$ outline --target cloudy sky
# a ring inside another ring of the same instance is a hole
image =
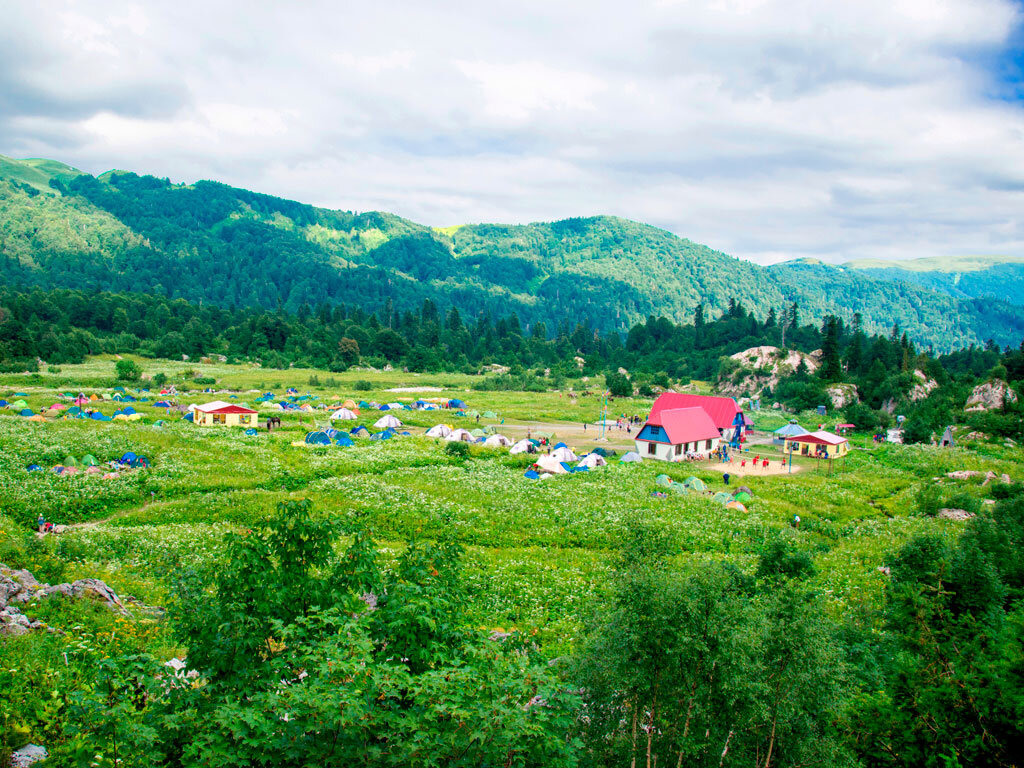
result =
[[[53,157],[95,174],[114,167],[186,181],[207,178],[321,205],[352,210],[383,209],[435,226],[484,221],[521,222],[605,213],[643,220],[741,257],[762,261],[811,256],[832,260],[988,253],[1024,255],[1024,89],[1021,82],[1024,6],[1009,0],[875,0],[541,1],[325,3],[197,2],[47,2],[0,3],[0,155]]]

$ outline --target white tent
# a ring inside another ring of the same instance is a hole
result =
[[[354,412],[346,408],[342,408],[337,410],[330,416],[330,420],[354,420],[358,417]]]
[[[620,459],[620,463],[642,462],[642,457],[637,452],[631,451],[623,455],[624,456]]]
[[[517,454],[529,452],[533,442],[527,439],[522,439],[513,445],[510,449],[510,454]]]
[[[388,414],[383,416],[374,423],[374,428],[393,428],[402,426],[402,422],[393,415]]]
[[[604,457],[596,453],[590,453],[578,462],[577,466],[592,468],[606,465],[607,463]]]
[[[404,409],[405,406],[401,403],[397,402],[387,404],[389,408],[395,410],[399,410]]]
[[[555,474],[563,474],[568,472],[562,465],[561,462],[552,455],[546,455],[539,458],[536,463],[541,470]]]
[[[503,435],[499,434],[494,434],[486,439],[484,442],[484,446],[494,448],[507,447],[512,445],[512,441]]]
[[[452,434],[452,428],[445,424],[437,424],[425,433],[427,437],[438,437],[445,438]]]
[[[472,442],[474,438],[469,431],[460,428],[454,430],[444,438],[447,441],[457,441]]]
[[[564,447],[557,448],[552,451],[550,455],[554,458],[561,462],[575,461],[578,457],[570,448],[562,446]]]

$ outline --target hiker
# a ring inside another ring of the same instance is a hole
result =
[[[476,423],[479,424],[480,422],[480,417],[479,413],[476,417]]]
[[[583,422],[583,428],[585,432],[587,429],[587,423],[585,422]]]
[[[799,515],[794,515],[794,525],[798,530],[800,526],[800,519]]]
[[[40,533],[45,533],[45,529],[46,523],[45,517],[41,514],[40,514],[37,520],[37,528]]]
[[[723,476],[724,483],[727,487],[728,486],[730,481],[730,477],[729,473],[724,473]]]

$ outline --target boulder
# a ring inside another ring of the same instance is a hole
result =
[[[1004,380],[995,379],[975,387],[966,402],[965,411],[969,412],[976,411],[999,410],[1008,402],[1017,402],[1017,395]]]
[[[917,380],[915,382],[908,393],[908,398],[912,401],[918,401],[927,398],[932,391],[938,387],[938,381],[928,378],[924,372],[920,370],[915,370],[914,375]]]
[[[830,398],[834,409],[840,410],[851,404],[859,402],[860,400],[856,385],[847,383],[837,383],[827,387],[825,391]]]
[[[13,570],[0,563],[0,608],[5,608],[14,602],[23,604],[35,599],[45,599],[57,594],[69,599],[87,598],[99,601],[110,609],[126,615],[128,611],[119,596],[102,580],[88,578],[55,585],[40,584],[28,570]]]
[[[813,354],[809,355],[795,350],[784,350],[774,346],[764,345],[747,349],[729,356],[739,364],[739,371],[746,373],[738,381],[726,380],[718,382],[717,389],[724,395],[736,397],[745,394],[756,396],[765,388],[775,389],[781,379],[794,373],[802,361],[807,370],[812,373],[820,367],[819,359]]]
[[[945,519],[957,521],[966,521],[975,516],[974,514],[965,510],[957,508],[943,508],[938,511],[938,517]]]
[[[11,768],[27,768],[38,762],[47,758],[48,753],[45,747],[33,744],[29,744],[12,753],[10,760],[10,764]]]
[[[19,610],[12,605],[0,610],[0,636],[14,636],[26,634],[32,630],[43,626],[42,622],[32,621]]]

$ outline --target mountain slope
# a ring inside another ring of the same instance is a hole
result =
[[[852,261],[843,265],[869,276],[890,281],[898,281],[921,286],[958,298],[994,298],[1024,307],[1024,257],[973,256],[957,258],[927,258],[896,262],[886,262],[875,260]]]
[[[0,168],[0,256],[0,284],[143,292],[226,306],[284,307],[295,312],[304,304],[343,303],[376,312],[390,298],[397,311],[417,310],[425,298],[472,316],[485,310],[495,316],[516,312],[525,324],[545,323],[548,328],[587,321],[600,331],[623,330],[649,314],[689,323],[699,302],[714,316],[734,297],[760,316],[799,301],[802,321],[817,321],[833,311],[849,320],[860,311],[866,330],[887,332],[896,321],[916,341],[945,349],[994,337],[999,343],[1018,343],[1024,331],[1024,311],[996,302],[985,303],[838,267],[792,264],[763,268],[643,224],[608,216],[515,226],[479,224],[435,230],[387,213],[356,213],[324,209],[203,180],[186,186],[128,172],[112,172],[96,178],[57,163],[4,160]]]

